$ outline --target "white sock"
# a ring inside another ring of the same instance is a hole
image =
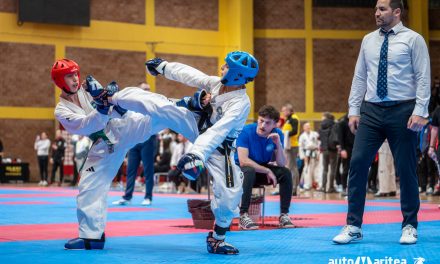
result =
[[[224,240],[226,236],[227,235],[219,235],[215,232],[213,232],[213,238],[217,239],[218,240]]]

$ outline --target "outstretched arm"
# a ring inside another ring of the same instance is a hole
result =
[[[167,79],[177,81],[189,86],[193,87],[206,89],[209,93],[213,86],[219,82],[220,78],[216,76],[210,76],[190,66],[181,63],[175,62],[168,62],[159,58],[155,58],[146,62],[147,71],[152,75],[155,76],[159,74],[163,74]]]

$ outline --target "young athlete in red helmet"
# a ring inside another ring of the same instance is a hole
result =
[[[58,87],[62,89],[60,100],[55,109],[55,115],[57,119],[69,133],[87,136],[94,141],[81,171],[81,179],[79,183],[79,193],[77,199],[77,215],[79,223],[79,237],[68,241],[65,245],[65,249],[103,249],[105,241],[104,231],[106,222],[107,195],[113,179],[129,149],[165,128],[170,128],[182,134],[192,142],[198,135],[197,124],[192,113],[187,109],[179,107],[162,95],[145,91],[136,87],[130,87],[118,92],[118,86],[113,82],[105,87],[101,86],[93,77],[88,76],[84,84],[80,86],[80,69],[76,62],[66,59],[62,59],[55,62],[52,68],[51,75],[53,80]]]

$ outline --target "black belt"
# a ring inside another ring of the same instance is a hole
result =
[[[233,170],[231,161],[230,156],[232,149],[232,145],[233,141],[226,139],[226,140],[222,142],[222,149],[221,147],[217,147],[217,149],[221,154],[225,156],[225,165],[226,179],[226,187],[229,188],[234,187]]]
[[[376,105],[382,107],[390,107],[406,103],[415,102],[415,99],[411,99],[409,100],[391,101],[374,102],[370,102],[366,101],[366,103],[368,103]]]

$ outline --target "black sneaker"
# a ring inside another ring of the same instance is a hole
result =
[[[287,214],[284,213],[280,215],[279,220],[279,224],[280,228],[293,228],[295,227],[293,223],[292,223],[290,218],[288,214]]]
[[[256,230],[260,227],[249,217],[248,213],[244,213],[240,216],[239,223],[239,228],[242,230]]]
[[[213,237],[213,231],[209,232],[208,236],[206,240],[207,244],[207,250],[209,253],[216,254],[225,254],[234,255],[239,253],[239,250],[232,245],[227,243],[222,240],[218,240]]]

